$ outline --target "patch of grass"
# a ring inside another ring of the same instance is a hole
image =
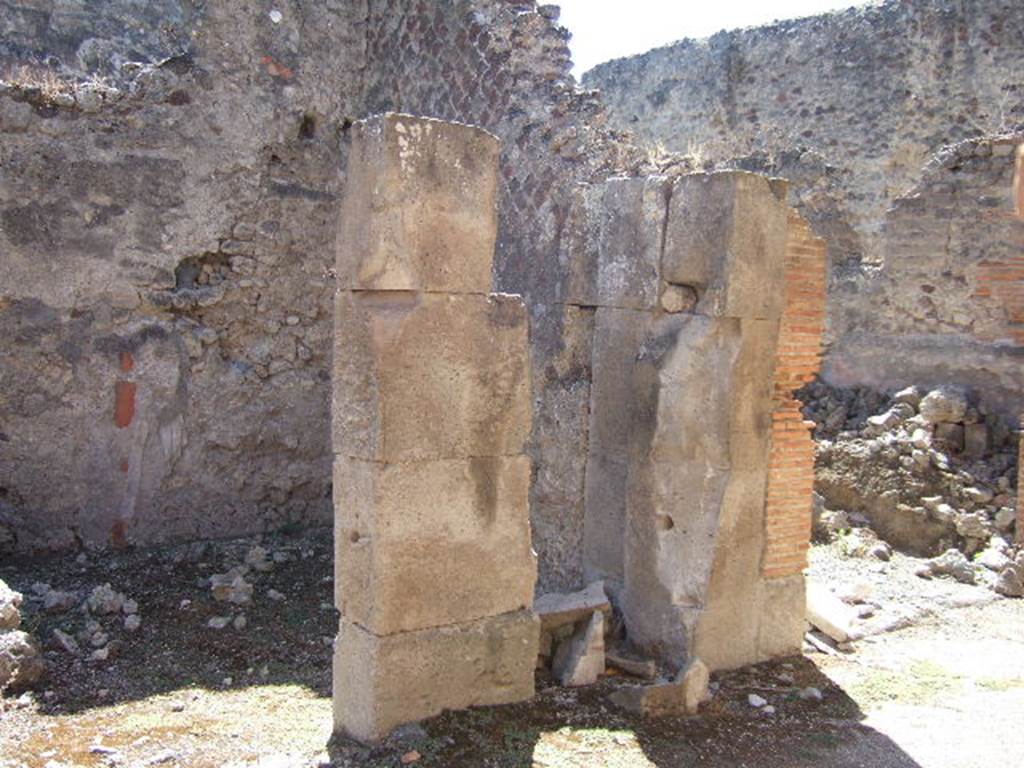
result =
[[[981,678],[976,681],[977,686],[992,691],[1006,691],[1018,688],[1024,688],[1024,678],[1016,677],[1014,678]]]
[[[919,660],[900,670],[878,669],[868,671],[848,687],[848,694],[862,706],[875,706],[889,702],[897,702],[921,704],[933,701],[962,687],[964,678],[931,661]]]

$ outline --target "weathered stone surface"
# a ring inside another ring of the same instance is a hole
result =
[[[649,685],[632,685],[619,688],[610,697],[611,701],[622,708],[641,714],[652,716],[667,716],[685,714],[696,714],[700,704],[708,698],[708,687],[710,676],[708,668],[699,658],[695,659],[671,681]]]
[[[626,656],[613,650],[606,650],[606,664],[633,676],[652,681],[657,675],[657,666],[653,659],[637,659]]]
[[[22,594],[12,589],[2,580],[0,580],[0,631],[16,629],[20,626],[21,620],[20,608],[23,598]]]
[[[788,208],[764,177],[738,172],[711,173],[682,176],[673,186],[665,236],[665,248],[662,262],[663,278],[671,283],[692,286],[699,295],[696,312],[714,316],[772,319],[782,315],[784,260]]]
[[[926,422],[934,424],[942,424],[962,422],[968,407],[968,402],[966,394],[962,389],[950,386],[943,386],[930,391],[921,401],[919,405],[920,414]]]
[[[594,611],[588,620],[579,623],[572,635],[559,643],[552,662],[552,673],[562,686],[572,687],[590,685],[596,682],[605,669],[604,614],[600,611]]]
[[[806,596],[806,579],[802,573],[785,578],[764,580],[760,586],[760,605],[761,613],[757,652],[759,659],[771,659],[794,654],[801,646],[805,628]]]
[[[622,582],[623,577],[622,532],[625,526],[630,460],[629,434],[642,417],[640,383],[636,377],[637,352],[651,333],[654,319],[650,314],[626,309],[598,308],[595,317],[593,343],[593,371],[591,384],[584,501],[585,509],[583,538],[584,570],[587,578],[606,578]]]
[[[457,283],[465,258],[476,258],[481,247],[490,261],[494,204],[477,198],[480,185],[493,187],[497,155],[474,156],[481,133],[467,127],[394,116],[362,127],[355,137],[355,174],[363,183],[347,188],[345,207],[350,227],[365,228],[339,243],[333,419],[336,580],[335,603],[342,617],[335,659],[335,729],[366,741],[378,740],[395,726],[450,708],[513,701],[531,695],[538,647],[538,623],[530,612],[536,579],[536,559],[530,544],[529,508],[530,460],[523,452],[532,425],[526,311],[519,296],[481,293],[487,288]],[[472,207],[483,205],[482,218]]]
[[[389,113],[357,123],[347,167],[348,185],[358,193],[345,195],[338,238],[337,278],[339,288],[487,294],[491,289],[491,266],[497,227],[497,170],[500,145],[497,138],[481,129],[413,116]]]
[[[613,178],[598,184],[580,186],[575,193],[564,257],[570,271],[567,300],[571,304],[638,309],[653,309],[658,302],[660,263],[669,182],[661,177]]]
[[[0,631],[0,691],[9,688],[15,690],[29,686],[38,681],[45,671],[45,663],[35,642],[27,633],[19,630]]]
[[[760,568],[765,542],[765,502],[773,413],[778,405],[774,388],[789,218],[772,185],[746,173],[683,176],[676,184],[671,199],[663,266],[671,283],[692,284],[701,300],[689,315],[599,307],[596,313],[585,504],[584,551],[586,573],[615,583],[630,645],[678,670],[696,653],[712,668],[729,667],[798,650],[803,609],[802,576],[764,585]],[[770,590],[778,609],[765,610],[762,600]]]
[[[531,607],[536,577],[536,557],[531,548],[528,499],[531,461],[525,456],[420,461],[391,464],[336,458],[334,474],[336,513],[335,534],[336,604],[344,619],[379,635],[468,621]]]
[[[852,622],[854,615],[848,606],[823,585],[811,584],[807,586],[806,609],[806,616],[809,623],[840,643],[849,641],[853,635]]]
[[[334,657],[335,721],[348,735],[365,742],[379,741],[399,724],[427,718],[449,708],[510,703],[534,696],[533,672],[538,648],[538,621],[528,610],[465,623],[380,637],[343,620]]]
[[[548,593],[538,596],[533,604],[533,609],[540,619],[542,630],[550,630],[569,624],[575,624],[594,611],[610,614],[611,606],[602,582],[598,581],[590,584],[582,590],[572,593]]]
[[[654,339],[665,345],[659,359],[652,343],[641,356],[640,370],[655,383],[653,418],[632,433],[632,459],[628,503],[629,525],[624,536],[626,576],[622,607],[631,641],[646,652],[681,666],[693,652],[718,669],[720,649],[731,649],[738,659],[758,658],[756,597],[760,562],[772,400],[770,386],[778,328],[776,322],[698,316],[675,316]],[[719,382],[714,391],[700,385],[705,381]],[[676,335],[668,342],[669,327]]]
[[[526,313],[520,297],[434,294],[399,291],[343,292],[338,293],[334,366],[336,383],[332,412],[335,454],[349,457],[390,462],[450,458],[491,457],[521,453],[530,433],[531,407]]]
[[[8,341],[0,351],[4,440],[0,440],[0,485],[8,489],[0,510],[11,549],[94,548],[237,535],[278,527],[288,520],[317,525],[329,522],[329,380],[333,250],[345,143],[339,140],[345,120],[364,112],[360,84],[365,58],[366,3],[310,7],[274,23],[237,0],[203,8],[159,0],[141,6],[109,1],[82,14],[70,3],[56,2],[42,15],[2,3],[0,118],[4,157],[0,174],[0,332]],[[59,81],[59,103],[20,88],[9,75],[22,67]],[[289,43],[267,47],[268,35]],[[59,72],[39,63],[59,59]]]

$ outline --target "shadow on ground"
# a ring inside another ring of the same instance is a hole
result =
[[[75,556],[9,562],[0,567],[0,579],[29,596],[35,582],[45,582],[55,589],[77,592],[81,601],[94,586],[109,583],[115,590],[138,602],[141,627],[132,633],[125,629],[123,615],[91,616],[79,607],[56,613],[45,612],[38,601],[28,599],[23,607],[23,628],[39,638],[46,651],[48,674],[38,687],[50,695],[40,698],[41,710],[49,714],[69,714],[189,688],[222,690],[250,685],[300,684],[323,696],[330,696],[331,639],[338,623],[333,606],[331,529],[318,529],[295,536],[283,534],[263,537],[263,547],[289,558],[266,573],[253,571],[245,576],[254,586],[251,604],[239,605],[216,601],[204,580],[242,562],[255,540],[215,542],[162,549],[124,551],[79,561]],[[91,661],[89,641],[78,638],[81,654],[74,655],[60,649],[54,638],[54,629],[77,636],[89,621],[98,621],[109,638],[110,659]],[[212,629],[207,623],[213,617],[233,617],[245,616],[245,628]],[[272,600],[271,589],[285,597]]]
[[[329,529],[263,538],[262,545],[289,558],[267,573],[252,572],[253,602],[236,607],[214,600],[205,579],[243,561],[252,541],[220,542],[201,547],[125,552],[81,562],[71,557],[3,564],[0,576],[15,588],[29,593],[37,580],[83,595],[104,582],[138,602],[143,626],[136,632],[125,631],[122,616],[92,617],[77,608],[61,613],[45,613],[37,600],[26,604],[25,627],[46,641],[49,672],[39,689],[37,713],[26,720],[29,729],[52,729],[55,716],[72,715],[77,742],[110,725],[110,718],[140,720],[128,739],[150,738],[179,750],[180,765],[216,765],[223,753],[262,755],[280,747],[277,736],[259,732],[260,717],[281,721],[290,716],[316,725],[289,747],[301,750],[305,761],[286,765],[316,765],[330,727],[330,639],[337,624],[332,605],[332,549]],[[374,749],[339,739],[326,746],[334,766],[397,766],[405,758],[422,767],[601,766],[723,766],[794,767],[851,766],[916,767],[916,763],[885,735],[863,725],[864,714],[853,699],[824,676],[810,658],[793,658],[714,676],[719,690],[697,718],[644,718],[617,709],[607,698],[614,687],[634,681],[614,675],[589,688],[563,689],[541,672],[537,698],[523,704],[444,713]],[[91,620],[98,620],[115,644],[111,660],[89,661],[87,648],[77,657],[53,647],[53,629],[76,634]],[[210,692],[231,701],[217,716],[228,732],[216,752],[206,731],[189,725],[212,715]],[[154,708],[153,701],[165,693],[185,698],[189,691],[203,694],[185,711]],[[206,624],[212,616],[246,616],[245,628],[212,629]],[[752,693],[765,697],[776,710],[770,715],[751,707],[746,698]],[[797,691],[812,686],[822,690],[823,701],[801,700]],[[311,693],[302,700],[279,686],[300,686]],[[299,730],[286,722],[275,722],[285,732]],[[179,746],[189,731],[190,747]],[[170,731],[171,719],[182,734]],[[285,598],[271,599],[271,589]]]
[[[656,766],[660,768],[678,768],[687,766],[832,767],[877,766],[887,768],[917,768],[917,763],[885,735],[860,724],[864,715],[853,700],[829,681],[808,658],[796,658],[715,676],[719,691],[696,717],[645,718],[622,711],[609,702],[608,694],[629,679],[611,677],[594,686],[577,690],[559,688],[542,672],[538,679],[538,697],[523,704],[446,713],[423,723],[422,730],[405,731],[374,749],[336,738],[328,747],[334,765],[382,767],[400,764],[402,756],[417,757],[416,766],[449,768],[535,766],[553,768],[572,766]],[[777,710],[769,716],[751,707],[746,698],[752,692],[767,698]],[[800,700],[798,688],[818,687],[824,695],[822,702]],[[780,684],[779,676],[792,682]]]

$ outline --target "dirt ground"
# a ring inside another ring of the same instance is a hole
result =
[[[82,593],[104,582],[138,602],[142,627],[128,633],[120,616],[100,619],[115,651],[107,661],[89,661],[53,647],[54,628],[75,634],[90,617],[78,610],[46,614],[36,599],[25,604],[25,627],[47,643],[48,676],[34,691],[0,698],[0,767],[46,768],[78,766],[396,766],[403,765],[460,767],[677,766],[862,766],[942,768],[1015,764],[1024,754],[1024,601],[1001,599],[978,587],[906,579],[916,561],[901,557],[886,565],[844,560],[830,547],[815,548],[810,576],[833,584],[846,580],[870,580],[878,608],[874,631],[850,652],[817,653],[714,676],[715,694],[697,717],[645,719],[622,712],[608,702],[608,692],[629,679],[611,675],[589,689],[561,689],[541,674],[537,698],[526,704],[448,713],[405,731],[376,749],[330,740],[330,640],[336,621],[332,600],[330,531],[280,536],[260,542],[280,560],[269,573],[249,573],[254,589],[252,605],[230,609],[213,599],[206,579],[242,561],[253,540],[119,554],[101,559],[75,557],[0,565],[0,578],[29,595],[35,582]],[[211,629],[210,617],[245,614],[245,628]],[[776,711],[769,715],[747,703],[751,692],[766,698]],[[823,700],[800,699],[800,688],[819,687]]]

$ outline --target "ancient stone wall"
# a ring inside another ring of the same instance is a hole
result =
[[[882,241],[885,248],[885,268],[850,276],[833,286],[830,314],[833,342],[824,367],[825,378],[838,385],[865,384],[879,389],[898,388],[914,383],[932,387],[949,380],[975,389],[988,406],[1010,417],[1024,406],[1024,264],[1024,220],[1018,213],[1016,194],[1019,182],[1018,154],[1024,135],[1002,139],[965,141],[946,150],[926,169],[919,184],[908,194],[895,201],[884,219]]]
[[[293,523],[327,523],[330,506],[328,421],[333,243],[346,121],[361,113],[361,82],[365,65],[365,2],[187,3],[166,0],[152,4],[3,1],[0,10],[0,253],[0,510],[7,545],[19,548],[97,546],[236,534]]]
[[[1020,317],[1020,228],[1014,217],[1014,151],[1024,114],[1024,21],[1014,0],[970,2],[912,0],[884,3],[760,28],[720,33],[704,41],[686,41],[642,55],[601,65],[583,77],[586,86],[600,88],[613,122],[645,139],[712,165],[764,171],[791,179],[793,200],[827,243],[831,269],[826,377],[833,382],[885,387],[956,380],[971,386],[1007,416],[1022,408]],[[976,139],[995,134],[1009,136],[1004,140]]]
[[[93,18],[74,13],[71,3],[53,0],[44,15],[7,1],[4,86],[0,94],[0,210],[3,287],[0,291],[0,329],[12,340],[0,353],[0,546],[19,548],[121,545],[244,533],[291,523],[323,523],[330,518],[331,466],[329,418],[335,243],[355,231],[340,212],[352,120],[390,109],[480,125],[500,137],[497,232],[491,289],[523,295],[530,327],[532,429],[525,449],[532,460],[529,501],[540,592],[583,587],[587,558],[586,497],[598,498],[600,481],[615,481],[613,440],[592,440],[599,397],[628,402],[631,392],[591,392],[595,357],[622,351],[605,347],[617,316],[690,308],[690,288],[660,282],[660,254],[670,179],[646,178],[648,156],[603,127],[603,110],[592,93],[577,91],[570,77],[566,33],[555,25],[555,10],[528,2],[473,1],[243,4],[227,0],[198,8],[166,2],[125,34],[128,7],[114,2]],[[595,211],[615,211],[621,228],[601,225],[585,248],[577,240],[581,195]],[[57,51],[60,80],[39,67],[40,51]],[[750,550],[754,578],[762,567],[760,544]]]
[[[7,545],[19,548],[89,546],[235,534],[293,523],[327,522],[330,491],[328,421],[333,246],[350,121],[389,108],[482,125],[503,138],[495,289],[523,294],[530,312],[536,408],[530,451],[536,461],[530,498],[544,586],[578,586],[581,580],[583,449],[589,388],[589,311],[563,306],[567,272],[558,251],[572,181],[640,163],[640,156],[602,131],[598,102],[572,87],[565,33],[535,3],[456,0],[436,2],[246,4],[225,0],[198,8],[171,0],[150,6],[135,26],[125,23],[135,7],[115,2],[88,16],[62,0],[33,5],[4,1],[0,64],[8,84],[0,92],[2,271],[0,326],[12,343],[0,351],[0,521]]]

